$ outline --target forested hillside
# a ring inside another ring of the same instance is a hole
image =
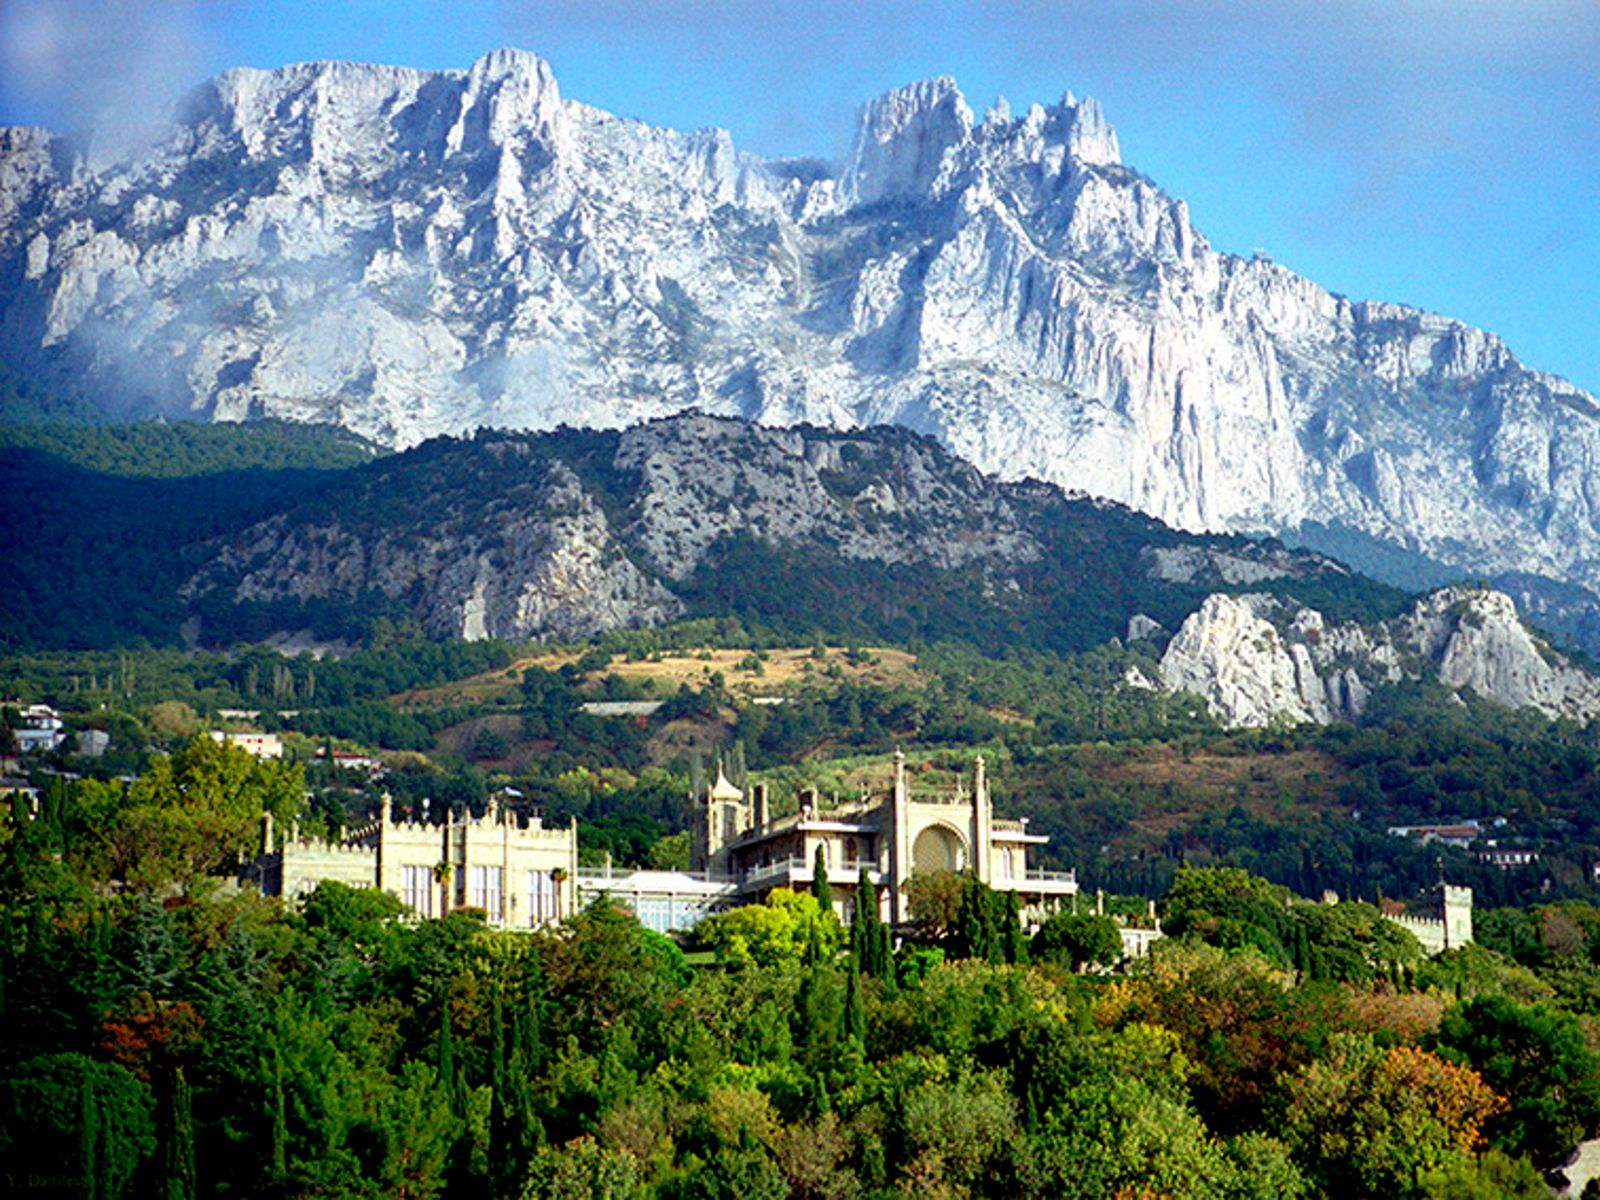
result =
[[[1042,484],[999,485],[928,441],[900,430],[771,432],[740,422],[687,417],[619,433],[573,431],[442,440],[372,463],[370,448],[340,432],[270,422],[238,426],[0,426],[0,482],[26,502],[27,520],[8,525],[7,645],[17,650],[178,643],[182,626],[213,646],[297,633],[325,641],[365,642],[379,617],[437,636],[570,637],[688,617],[736,617],[782,636],[891,641],[957,639],[986,647],[1081,651],[1123,635],[1136,614],[1169,634],[1210,591],[1247,586],[1313,603],[1333,619],[1374,619],[1400,610],[1404,596],[1318,557],[1265,542],[1181,534],[1119,506],[1070,497]]]
[[[8,1170],[73,1180],[97,1197],[241,1195],[684,1198],[1011,1196],[1097,1200],[1152,1194],[1195,1200],[1330,1196],[1543,1198],[1542,1169],[1600,1126],[1600,1061],[1587,1038],[1600,1000],[1600,911],[1576,902],[1481,914],[1482,944],[1431,959],[1368,903],[1312,904],[1241,870],[1180,870],[1160,906],[1168,936],[1131,975],[1094,974],[1121,943],[1109,919],[1063,912],[1026,937],[1009,902],[970,879],[928,876],[915,891],[913,924],[888,941],[865,919],[848,929],[813,896],[786,892],[703,923],[685,950],[603,902],[548,932],[495,931],[474,908],[411,923],[390,895],[328,883],[294,907],[219,888],[216,876],[254,836],[262,811],[292,816],[301,794],[300,768],[259,763],[202,737],[134,783],[54,783],[35,818],[20,804],[0,819],[0,976],[5,979],[0,1042],[0,1157]]]
[[[192,569],[201,545],[270,511],[286,497],[326,480],[331,472],[321,469],[224,469],[208,474],[150,477],[141,458],[87,452],[91,460],[124,462],[124,472],[105,474],[71,465],[37,448],[0,448],[0,484],[11,498],[14,515],[0,530],[0,554],[8,565],[0,581],[0,607],[7,616],[0,628],[0,646],[7,650],[178,644],[185,614],[177,590]],[[125,448],[111,441],[109,452]]]
[[[94,426],[41,422],[0,424],[0,451],[31,450],[73,467],[97,474],[156,479],[172,479],[246,471],[339,470],[369,462],[384,451],[358,436],[334,426],[297,424],[277,419],[233,424],[147,422]]]

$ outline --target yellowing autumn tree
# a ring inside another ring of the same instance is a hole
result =
[[[281,823],[293,818],[303,801],[304,786],[301,768],[255,758],[236,747],[202,736],[193,738],[172,755],[155,757],[145,774],[123,789],[119,784],[94,781],[80,783],[76,798],[74,847],[95,877],[146,893],[177,884],[187,890],[199,880],[227,868],[257,844],[263,812],[271,812]]]

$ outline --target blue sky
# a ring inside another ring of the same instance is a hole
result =
[[[767,154],[838,156],[846,148],[855,106],[884,89],[931,74],[952,74],[978,113],[1002,93],[1015,111],[1068,90],[1098,97],[1119,134],[1126,160],[1190,203],[1194,223],[1220,248],[1246,254],[1258,249],[1338,292],[1440,310],[1501,334],[1522,360],[1600,393],[1600,5],[1593,0],[1198,0],[990,3],[695,0],[462,3],[351,0],[8,0],[0,10],[0,121],[79,129],[111,114],[123,130],[139,128],[183,89],[226,67],[336,58],[458,69],[497,45],[520,45],[549,59],[565,96],[674,127],[725,126],[741,147]]]

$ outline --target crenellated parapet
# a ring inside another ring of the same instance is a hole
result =
[[[1440,883],[1423,902],[1427,912],[1387,914],[1387,919],[1392,923],[1411,932],[1430,956],[1449,950],[1458,949],[1473,942],[1473,894],[1471,888]]]
[[[574,913],[577,864],[576,823],[560,828],[547,828],[538,813],[524,817],[493,798],[483,814],[458,816],[441,806],[436,817],[430,812],[397,814],[389,794],[384,795],[378,815],[335,839],[302,836],[296,824],[277,846],[271,816],[263,820],[263,855],[256,873],[264,889],[287,898],[305,896],[325,880],[356,887],[375,887],[395,895],[417,916],[439,916],[462,906],[480,909],[491,924],[526,927],[561,919]]]

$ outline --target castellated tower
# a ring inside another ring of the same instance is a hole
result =
[[[1472,888],[1447,884],[1441,880],[1424,901],[1414,905],[1411,913],[1388,916],[1389,920],[1413,933],[1418,939],[1427,955],[1432,955],[1466,946],[1473,941],[1473,922],[1472,915],[1473,895]]]
[[[743,792],[728,780],[719,761],[716,779],[702,800],[697,797],[697,810],[691,836],[691,860],[694,867],[714,875],[726,874],[728,867],[728,845],[750,828],[750,812]]]
[[[1473,894],[1470,887],[1441,884],[1441,903],[1445,945],[1446,949],[1456,949],[1472,943],[1473,938],[1473,920],[1472,916]]]

